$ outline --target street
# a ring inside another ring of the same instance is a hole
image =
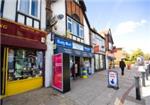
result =
[[[123,76],[120,75],[120,71],[118,67],[114,70],[117,71],[119,74],[119,89],[117,90],[110,88],[107,87],[107,70],[98,72],[91,76],[87,79],[83,79],[79,78],[76,80],[72,80],[71,83],[71,91],[64,94],[61,93],[56,91],[51,88],[43,88],[32,91],[17,95],[9,97],[3,100],[3,105],[124,105],[122,104],[129,105],[134,105],[133,102],[136,105],[144,105],[145,101],[144,100],[138,101],[135,99],[135,95],[134,86],[133,87],[134,81],[135,69],[129,70],[125,70],[125,75]],[[128,95],[131,94],[130,96]],[[132,89],[132,93],[131,91]]]

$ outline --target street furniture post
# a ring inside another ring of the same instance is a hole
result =
[[[134,79],[135,77],[135,85],[136,89],[135,87],[136,93],[136,98],[137,100],[141,100],[141,95],[140,84],[140,80],[139,76],[135,76]]]

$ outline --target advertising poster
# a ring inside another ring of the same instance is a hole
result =
[[[63,82],[63,66],[62,68],[63,64],[62,59],[62,54],[57,54],[53,56],[53,78],[52,83],[53,87],[61,91],[63,90],[63,86],[62,88]]]
[[[119,88],[118,83],[118,73],[115,71],[108,71],[108,87],[110,87]]]

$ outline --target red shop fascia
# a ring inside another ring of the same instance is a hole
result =
[[[46,42],[46,37],[47,33],[43,31],[24,25],[20,24],[19,23],[4,19],[0,18],[0,32],[1,40],[0,42],[1,46],[9,47],[26,48],[42,50],[46,50],[46,45],[45,40]]]

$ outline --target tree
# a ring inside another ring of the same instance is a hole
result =
[[[124,51],[123,52],[123,56],[124,56],[126,61],[129,61],[130,59],[130,54],[128,52]]]
[[[131,61],[136,61],[137,57],[142,56],[144,56],[144,54],[142,50],[138,48],[137,50],[136,48],[136,50],[132,52],[131,57],[130,56]]]
[[[150,58],[150,53],[145,53],[144,55],[144,59],[147,60],[149,60]]]

